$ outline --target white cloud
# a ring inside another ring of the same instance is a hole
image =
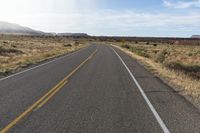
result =
[[[49,32],[86,32],[90,34],[97,35],[144,35],[149,36],[155,34],[158,36],[161,35],[169,35],[181,33],[183,35],[192,33],[199,32],[200,26],[200,14],[196,12],[184,14],[172,13],[164,13],[142,12],[138,12],[135,10],[108,10],[95,8],[98,6],[96,2],[100,0],[38,0],[20,0],[16,1],[10,0],[0,0],[0,21],[6,21],[15,23],[30,27],[32,28]],[[168,3],[164,3],[169,5],[170,7],[172,3]],[[168,34],[165,33],[168,32]]]
[[[163,0],[163,3],[165,7],[171,8],[182,9],[195,7],[200,8],[200,0],[183,1],[173,2],[172,2],[168,0]]]
[[[94,11],[89,11],[73,12],[66,14],[50,14],[47,13],[43,14],[34,14],[30,15],[30,14],[18,17],[13,18],[9,18],[11,22],[14,22],[34,28],[39,29],[46,31],[65,32],[86,32],[90,34],[102,35],[107,34],[111,35],[116,34],[137,34],[137,31],[144,31],[144,34],[147,29],[151,29],[152,32],[162,29],[163,30],[177,30],[185,32],[185,31],[193,29],[200,29],[200,14],[194,13],[182,15],[181,14],[177,15],[168,14],[160,13],[154,14],[156,13],[143,13],[131,11],[125,11],[105,10],[101,11],[97,10],[96,11],[92,10]]]

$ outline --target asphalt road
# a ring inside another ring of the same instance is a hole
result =
[[[17,133],[106,133],[160,133],[164,132],[181,133],[200,133],[200,111],[184,98],[171,88],[142,67],[139,63],[121,51],[108,45],[92,45],[89,47],[64,56],[36,67],[27,70],[4,79],[0,79],[0,133],[6,132]]]

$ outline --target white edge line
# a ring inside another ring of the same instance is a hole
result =
[[[153,106],[148,98],[140,85],[136,79],[133,75],[130,70],[122,59],[116,51],[111,47],[111,48],[120,60],[125,67],[129,73],[131,77],[135,83],[139,90],[141,94],[145,100],[149,107],[156,119],[162,129],[164,133],[170,133],[169,129],[168,129],[163,121]]]
[[[55,59],[52,60],[41,64],[36,66],[22,71],[11,75],[7,76],[3,78],[0,78],[0,81],[6,80],[7,79],[21,74],[27,72],[31,70],[33,70],[46,65],[56,61],[60,60],[64,58],[72,55],[80,51],[81,50],[85,49],[85,48],[89,48],[87,47],[86,47],[82,49],[80,49],[78,50],[63,56],[59,57],[56,58],[55,56]]]

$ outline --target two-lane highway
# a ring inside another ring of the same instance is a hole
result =
[[[92,45],[89,47],[81,50],[31,70],[10,77],[2,80],[0,78],[0,131],[5,131],[17,133],[53,133],[57,132],[74,133],[135,133],[133,132],[146,133],[174,132],[181,133],[196,133],[200,132],[200,112],[186,100],[172,89],[146,70],[134,60],[119,50],[107,45]],[[33,108],[30,112],[26,113],[27,110],[52,89],[58,90],[50,93],[40,104],[39,108]],[[19,119],[15,121],[18,117]]]

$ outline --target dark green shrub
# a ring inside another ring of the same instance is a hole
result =
[[[130,49],[130,45],[126,44],[121,45],[122,48]]]
[[[193,56],[193,53],[188,53],[188,56]]]
[[[152,45],[156,47],[158,45],[155,43]]]
[[[16,53],[19,54],[24,52],[21,51],[16,49],[10,48],[8,49],[1,46],[0,47],[0,54],[3,55],[9,53]]]
[[[161,51],[157,54],[155,61],[157,62],[162,63],[165,61],[166,57],[166,56],[168,53],[166,49]]]
[[[80,43],[76,41],[74,44],[76,46],[80,45],[78,44]]]
[[[182,64],[183,63],[177,62],[172,62],[165,65],[165,66],[169,68],[174,70],[181,71],[193,78],[198,79],[200,79],[200,66],[198,65],[187,66]]]
[[[148,58],[149,58],[149,56],[147,52],[148,51],[146,51],[142,49],[140,49],[136,47],[132,46],[130,49],[130,50],[140,56],[142,56]]]
[[[63,44],[64,47],[72,47],[72,45],[70,44]]]

